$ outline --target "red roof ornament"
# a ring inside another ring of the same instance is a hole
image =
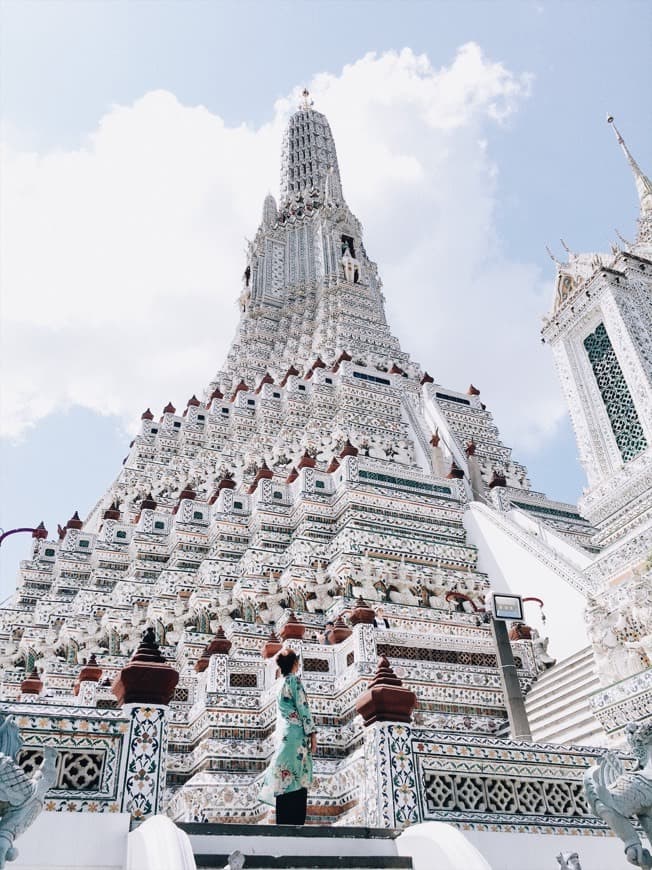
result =
[[[164,407],[163,412],[163,414],[174,414],[176,413],[176,409],[174,405],[170,402],[168,402],[168,404]]]
[[[217,386],[216,386],[210,396],[209,402],[212,402],[214,400],[222,400],[224,397],[222,393]]]
[[[258,470],[254,479],[248,490],[248,494],[253,494],[257,487],[260,480],[265,479],[273,479],[273,472],[269,469],[264,459],[262,465],[259,470]]]
[[[232,402],[236,399],[238,392],[243,391],[248,392],[249,388],[245,381],[242,378],[235,388],[234,392],[232,396],[231,401]]]
[[[195,394],[194,393],[190,399],[189,399],[187,403],[187,407],[193,406],[197,407],[201,404],[199,400],[197,398]]]
[[[357,456],[359,452],[357,448],[352,444],[348,438],[347,439],[339,455],[340,458],[343,458],[347,456]]]
[[[405,375],[403,369],[399,367],[396,363],[394,363],[389,371],[390,375],[391,374]]]
[[[464,478],[464,473],[455,462],[454,459],[451,463],[451,467],[449,472],[446,477],[449,479],[460,479]]]
[[[129,662],[118,674],[111,687],[120,705],[130,703],[168,705],[179,679],[179,673],[166,662],[156,641],[154,629],[150,627],[144,632],[141,643]]]
[[[262,389],[265,384],[274,384],[274,380],[268,372],[266,372],[255,391],[256,394],[260,393]]]
[[[73,693],[76,697],[79,693],[81,682],[91,682],[98,683],[102,675],[102,669],[98,664],[94,652],[89,658],[87,664],[82,667],[76,680],[73,686]]]
[[[75,511],[73,515],[66,524],[66,529],[75,529],[79,530],[83,528],[83,523],[81,520],[77,511]]]
[[[21,693],[26,694],[40,695],[43,689],[43,683],[39,675],[36,665],[34,665],[32,672],[26,679],[21,682]]]
[[[285,386],[290,376],[298,376],[299,372],[292,364],[288,369],[286,373],[280,383],[280,386],[283,387]]]
[[[341,613],[336,619],[332,628],[328,633],[328,640],[331,645],[339,644],[351,636],[352,631],[344,622]]]
[[[121,515],[118,501],[113,501],[110,506],[110,507],[105,510],[103,514],[103,519],[119,520]]]
[[[148,509],[149,510],[156,510],[157,506],[157,502],[153,498],[151,491],[142,501],[140,507],[141,511]]]
[[[232,647],[232,642],[226,638],[223,627],[219,626],[212,641],[209,642],[204,649],[201,656],[196,663],[194,669],[197,673],[201,673],[206,670],[209,664],[211,656],[216,654],[227,655]]]
[[[427,371],[425,371],[420,381],[420,385],[424,385],[428,383],[434,383],[434,379],[431,377]]]
[[[333,473],[340,468],[340,464],[335,456],[333,457],[330,462],[326,470],[326,473]]]
[[[42,520],[37,527],[32,531],[31,536],[33,539],[40,540],[46,540],[48,536],[48,532]]]
[[[310,455],[307,450],[305,450],[303,455],[297,464],[297,469],[308,468],[313,468],[316,466],[316,462],[315,458]]]
[[[143,413],[141,416],[141,420],[149,420],[149,421],[153,420],[153,416],[154,416],[149,407]]]
[[[273,658],[280,650],[283,644],[273,630],[272,630],[268,638],[261,651],[263,658],[268,659]]]
[[[489,484],[489,488],[502,487],[506,487],[507,483],[505,474],[494,469],[492,479]]]
[[[283,640],[298,639],[302,639],[305,633],[306,627],[297,618],[294,612],[291,610],[287,621],[280,632],[280,636]]]
[[[351,612],[350,621],[351,625],[364,624],[373,624],[376,617],[375,612],[372,608],[368,606],[363,598],[359,597],[356,602],[356,606]]]
[[[437,429],[433,434],[430,440],[430,445],[434,447],[438,447],[441,440]]]
[[[472,396],[479,396],[481,391],[472,384],[471,383],[467,391],[467,395]]]
[[[294,482],[299,476],[297,469],[293,466],[291,470],[286,479],[286,484],[290,484]]]
[[[367,690],[356,699],[355,706],[357,711],[362,717],[365,728],[375,722],[389,721],[409,723],[417,701],[416,695],[411,691],[403,687],[402,682],[393,671],[388,660],[385,656],[381,656],[378,663],[376,674],[369,684]]]
[[[477,446],[473,438],[466,444],[465,450],[467,457],[474,456],[476,451]]]

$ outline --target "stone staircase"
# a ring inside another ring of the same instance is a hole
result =
[[[243,870],[322,870],[407,870],[413,867],[412,858],[398,856],[395,840],[400,832],[392,830],[314,825],[299,827],[290,826],[193,823],[179,823],[178,827],[188,834],[198,870],[223,870],[232,852],[239,850],[245,857]]]
[[[590,712],[589,697],[601,687],[595,671],[591,649],[587,647],[561,661],[543,674],[534,685],[524,701],[533,739],[536,743],[561,743],[595,745],[605,745],[606,737],[599,723]]]

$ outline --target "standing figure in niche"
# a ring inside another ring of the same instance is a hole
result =
[[[261,801],[276,806],[276,823],[283,825],[301,825],[305,823],[307,807],[307,790],[313,779],[313,755],[316,749],[317,737],[305,690],[298,674],[299,658],[293,650],[285,648],[276,655],[276,662],[283,677],[277,696],[278,709],[276,735],[276,749],[264,778],[260,794]]]

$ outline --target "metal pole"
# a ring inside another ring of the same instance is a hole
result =
[[[532,740],[529,724],[509,638],[505,620],[497,620],[491,615],[491,628],[495,643],[501,679],[507,710],[511,733],[514,738],[528,741]]]

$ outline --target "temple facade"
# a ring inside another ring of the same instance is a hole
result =
[[[392,827],[442,820],[474,833],[478,844],[521,833],[524,856],[531,836],[548,842],[544,866],[552,866],[558,838],[580,835],[586,854],[603,854],[607,825],[592,815],[582,789],[582,774],[600,752],[594,745],[621,744],[626,723],[651,717],[652,405],[651,225],[652,187],[628,152],[642,200],[638,239],[605,258],[573,254],[559,265],[554,308],[543,329],[564,386],[590,485],[578,507],[533,491],[526,469],[505,445],[477,386],[460,389],[441,384],[403,350],[386,321],[381,278],[365,247],[362,225],[346,204],[330,125],[305,94],[284,135],[279,199],[265,197],[260,225],[248,248],[239,295],[240,321],[222,369],[178,410],[171,402],[156,415],[148,408],[115,481],[83,521],[75,512],[54,537],[38,529],[11,605],[0,611],[3,713],[13,713],[23,735],[22,764],[34,770],[48,745],[58,747],[57,778],[45,801],[46,811],[127,813],[134,824],[162,811],[179,823],[270,823],[270,811],[258,798],[259,782],[273,750],[275,654],[284,640],[297,650],[319,735],[308,820],[322,824]],[[544,684],[553,708],[545,743],[514,739],[486,602],[491,591],[513,591],[529,599],[526,623],[511,627],[512,651],[522,693],[532,699]],[[577,720],[564,722],[569,668],[579,654],[587,663],[590,687]],[[405,691],[405,711],[398,716],[361,702],[371,682]]]

